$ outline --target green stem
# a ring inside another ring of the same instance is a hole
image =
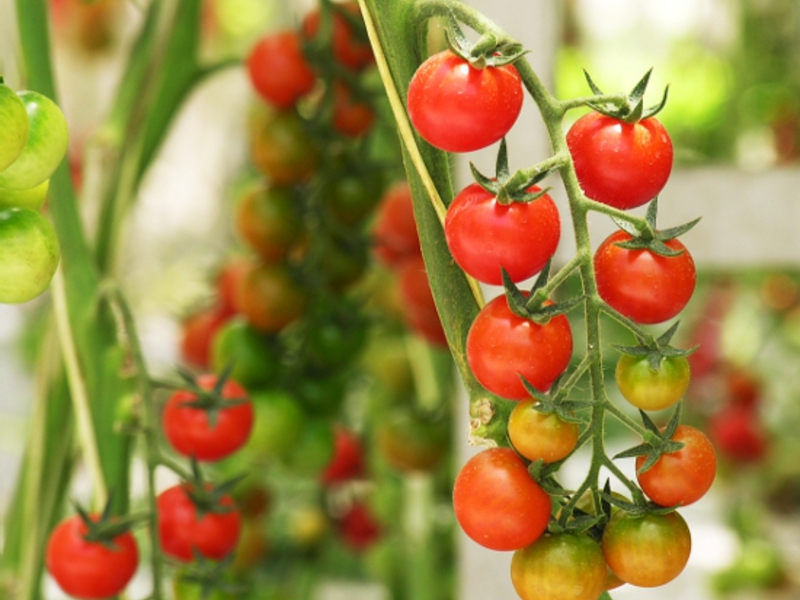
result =
[[[647,345],[652,346],[656,345],[655,337],[643,328],[638,323],[623,315],[606,304],[602,303],[601,308],[602,312],[606,314],[622,325],[638,337],[645,341]]]
[[[623,94],[605,94],[595,96],[579,97],[566,100],[560,102],[560,106],[563,112],[578,108],[586,107],[595,104],[605,104],[612,103],[624,108],[628,103],[628,97]]]
[[[645,438],[648,431],[646,428],[638,423],[620,409],[612,402],[609,400],[606,404],[606,411],[612,415],[621,423],[629,429],[634,432]]]

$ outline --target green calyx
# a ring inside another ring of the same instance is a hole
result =
[[[614,345],[614,348],[623,354],[635,357],[647,357],[650,369],[654,372],[659,371],[665,358],[672,357],[687,357],[697,351],[698,345],[688,349],[679,349],[670,345],[670,341],[678,329],[680,322],[676,322],[663,334],[660,337],[647,339],[636,334],[638,344],[634,346],[630,346]]]
[[[132,515],[122,518],[118,518],[112,515],[111,508],[113,503],[110,495],[101,514],[98,518],[93,518],[83,507],[76,503],[74,505],[76,511],[87,528],[87,533],[82,536],[88,542],[98,543],[110,549],[116,549],[115,539],[119,536],[129,531],[135,523],[142,519]]]
[[[184,481],[184,490],[196,509],[199,517],[209,513],[222,514],[233,512],[237,508],[233,505],[222,502],[247,475],[243,474],[231,478],[217,485],[212,485],[206,482],[197,461],[192,457],[191,462],[192,477]]]
[[[536,279],[528,295],[524,294],[511,279],[505,269],[501,268],[504,289],[509,308],[516,316],[536,322],[541,325],[546,324],[551,318],[568,312],[584,301],[583,295],[560,303],[545,304],[546,298],[537,292],[545,286],[549,277],[551,262],[549,260]]]
[[[209,390],[200,386],[192,373],[179,367],[177,370],[179,375],[187,384],[181,388],[192,393],[195,398],[181,404],[181,406],[207,411],[210,427],[216,426],[217,416],[220,410],[227,409],[243,404],[250,400],[246,397],[236,398],[223,396],[223,389],[230,376],[234,365],[232,363],[227,365],[220,374],[213,388]]]
[[[680,422],[681,404],[679,404],[665,428],[661,430],[643,410],[639,411],[645,430],[643,443],[628,449],[616,455],[614,459],[638,457],[642,456],[646,457],[644,462],[638,472],[643,473],[652,468],[662,455],[678,452],[685,444],[671,440]]]
[[[678,256],[684,252],[680,250],[675,250],[668,247],[665,243],[676,238],[690,230],[700,221],[700,217],[682,225],[662,230],[657,229],[656,225],[658,206],[658,198],[654,198],[650,203],[646,214],[644,226],[616,218],[612,220],[633,239],[615,244],[620,247],[633,250],[648,250],[656,254],[667,257]]]
[[[479,69],[490,67],[498,67],[512,64],[522,58],[528,51],[524,49],[522,45],[516,42],[498,40],[496,36],[491,33],[485,33],[473,44],[466,37],[457,20],[451,11],[446,36],[448,45],[452,52],[466,61],[474,68]]]
[[[647,108],[644,105],[644,95],[653,69],[649,69],[628,95],[620,98],[609,99],[599,88],[592,79],[588,72],[584,71],[587,82],[592,91],[596,96],[600,97],[597,102],[589,102],[588,105],[596,111],[609,117],[628,123],[634,123],[654,116],[664,108],[667,100],[669,85],[665,89],[661,101],[657,104]]]
[[[549,188],[532,192],[528,190],[552,173],[555,169],[545,169],[541,171],[537,170],[532,173],[520,170],[510,175],[508,163],[507,145],[505,138],[501,141],[496,162],[496,173],[494,178],[486,177],[470,162],[470,168],[475,181],[485,190],[495,196],[498,203],[502,205],[508,205],[514,202],[520,202],[524,203],[531,202],[547,194]]]

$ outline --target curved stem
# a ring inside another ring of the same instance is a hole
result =
[[[601,305],[601,311],[625,327],[635,335],[651,345],[655,345],[655,337],[639,325],[639,324],[610,307],[606,303],[602,302]]]
[[[606,404],[606,411],[612,415],[621,423],[633,432],[638,434],[644,438],[647,433],[647,429],[638,423],[617,407],[614,403],[609,400]]]

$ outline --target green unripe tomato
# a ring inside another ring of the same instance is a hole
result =
[[[0,303],[21,303],[26,302],[40,295],[48,286],[56,270],[60,256],[60,249],[55,231],[50,222],[38,212],[22,208],[0,209]]]
[[[243,318],[233,318],[224,324],[215,335],[212,343],[211,360],[213,369],[218,372],[232,365],[230,376],[250,391],[274,382],[279,369],[279,357],[270,336],[252,327]]]
[[[255,411],[255,420],[254,427],[247,445],[246,450],[257,458],[272,458],[284,456],[293,450],[300,440],[304,433],[306,417],[297,399],[290,392],[274,389],[254,392],[251,397]]]
[[[23,190],[36,187],[50,177],[65,156],[68,142],[68,130],[66,120],[63,113],[56,103],[45,96],[34,91],[22,91],[17,94],[26,108],[29,124],[29,131],[24,148],[12,165],[0,173],[0,187],[15,190]]]
[[[50,180],[48,179],[38,185],[32,188],[21,190],[13,190],[0,188],[0,208],[26,208],[37,211],[41,209],[46,200],[49,187]]]
[[[639,409],[652,411],[665,409],[677,403],[685,394],[689,385],[691,372],[687,358],[683,356],[670,356],[663,359],[658,370],[653,371],[646,356],[638,356],[622,355],[617,364],[615,374],[617,384],[622,394],[628,402]]]
[[[29,133],[29,123],[25,105],[16,93],[9,87],[4,84],[0,83],[0,171],[3,171],[15,162],[25,146]]]

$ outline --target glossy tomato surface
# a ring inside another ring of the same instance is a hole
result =
[[[560,237],[560,217],[554,201],[546,194],[530,202],[499,203],[495,195],[475,183],[463,189],[454,199],[447,211],[444,228],[447,244],[456,262],[465,272],[481,282],[496,285],[502,285],[501,268],[505,268],[513,282],[520,282],[531,277],[540,271],[556,251]],[[536,185],[527,190],[532,193],[542,191]]]
[[[54,227],[41,213],[25,208],[0,209],[0,303],[22,303],[27,302],[43,293],[49,285],[54,275],[60,259],[60,247]]]
[[[168,400],[162,415],[162,422],[165,436],[174,449],[181,454],[202,461],[216,461],[226,457],[238,450],[245,444],[253,427],[254,415],[252,404],[243,388],[233,380],[227,380],[223,386],[221,395],[224,401],[231,404],[217,410],[209,411],[190,405],[198,400],[197,394],[188,390],[180,390],[173,393]],[[198,385],[205,390],[213,390],[217,382],[217,375],[202,375],[197,378]]]
[[[662,455],[654,465],[645,472],[640,472],[646,457],[637,457],[636,464],[638,481],[643,491],[655,503],[665,507],[681,505],[686,506],[699,500],[709,490],[715,479],[717,464],[715,451],[709,439],[699,429],[686,425],[679,425],[671,439],[685,445],[680,450]]]
[[[470,328],[467,339],[466,350],[468,363],[476,379],[488,390],[506,399],[519,400],[531,397],[519,377],[524,377],[532,386],[541,391],[548,390],[557,377],[565,371],[572,357],[573,341],[570,323],[565,315],[554,316],[547,323],[540,325],[531,320],[520,317],[512,312],[505,296],[501,295],[489,302],[478,314]]]
[[[689,362],[685,356],[672,356],[666,357],[662,360],[658,370],[653,370],[647,356],[640,356],[622,355],[617,362],[615,373],[615,377],[618,387],[624,398],[634,406],[643,410],[652,411],[665,409],[676,404],[685,394],[689,386],[691,376]]]
[[[88,599],[111,598],[123,591],[135,574],[139,560],[138,547],[132,534],[128,532],[115,536],[111,544],[87,541],[84,537],[89,531],[79,514],[66,519],[57,525],[51,534],[46,547],[45,562],[47,570],[64,592],[75,598]]]
[[[545,530],[549,521],[552,507],[550,497],[529,474],[525,462],[510,448],[491,448],[482,451],[468,460],[459,473],[455,482],[453,497],[455,515],[461,527],[468,536],[479,544],[493,550],[517,550],[534,542]]]
[[[669,136],[662,124],[654,116],[635,123],[629,123],[593,111],[579,119],[568,131],[567,140],[578,180],[587,197],[623,210],[640,206],[656,197],[665,185],[671,172],[673,160],[673,147]]]
[[[477,69],[450,51],[445,50],[430,57],[420,65],[409,83],[407,99],[408,112],[412,123],[420,135],[430,144],[448,152],[460,153],[478,150],[498,141],[507,134],[519,116],[524,96],[520,76],[512,65]]]
[[[594,266],[598,291],[601,297],[615,310],[639,323],[654,324],[666,321],[676,316],[686,305],[692,297],[696,283],[696,268],[691,254],[679,240],[673,239],[665,242],[667,248],[682,252],[675,256],[663,256],[646,249],[625,249],[616,244],[632,239],[629,234],[620,230],[612,234],[601,243],[594,254]]]
[[[316,76],[302,51],[301,40],[298,32],[291,30],[277,32],[263,38],[253,47],[247,60],[247,68],[253,87],[264,100],[277,108],[284,109],[290,108],[313,89],[316,81]]]
[[[580,432],[580,428],[577,423],[565,421],[555,413],[547,414],[536,410],[536,400],[521,400],[511,412],[508,423],[508,431],[509,437],[515,449],[523,456],[531,461],[542,460],[547,463],[556,462],[565,458],[575,449]]]

